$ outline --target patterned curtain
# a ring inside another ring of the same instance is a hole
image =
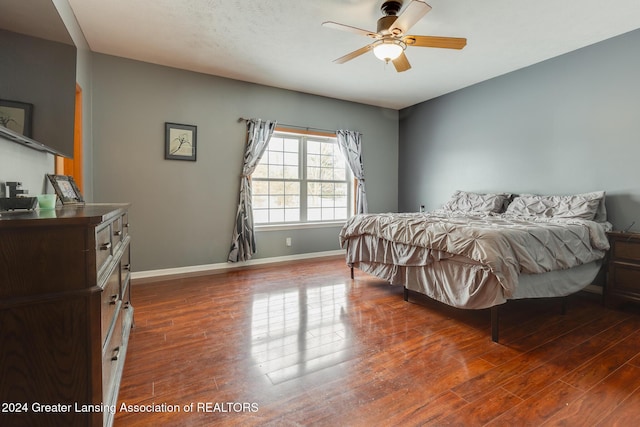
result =
[[[266,148],[276,126],[276,121],[265,121],[258,119],[248,119],[247,124],[247,144],[245,152],[240,185],[239,202],[228,260],[229,262],[248,261],[256,251],[252,205],[252,192],[250,176],[254,171]]]
[[[362,135],[358,132],[346,130],[336,130],[338,144],[344,157],[357,180],[356,203],[356,214],[367,213],[368,211],[365,188],[364,169],[361,150],[361,145]]]

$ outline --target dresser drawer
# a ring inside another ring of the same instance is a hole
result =
[[[612,264],[610,273],[612,276],[609,285],[611,287],[610,291],[617,292],[624,291],[628,291],[636,293],[640,293],[640,265],[620,263],[617,262]]]
[[[123,350],[122,316],[118,314],[114,327],[114,333],[112,334],[103,354],[102,365],[102,384],[104,403],[111,402],[113,395],[117,390],[114,386],[114,382],[117,377],[116,374],[120,359],[124,357]]]
[[[614,242],[613,247],[613,257],[617,259],[625,259],[629,260],[640,261],[640,241],[634,240],[623,240],[619,239]]]
[[[101,228],[96,231],[96,268],[99,276],[103,275],[101,273],[108,264],[108,262],[111,258],[113,253],[112,248],[111,232],[111,228],[109,224]]]
[[[101,320],[102,342],[104,343],[108,335],[113,322],[115,314],[121,303],[120,288],[120,272],[118,268],[114,268],[111,272],[107,280],[103,291],[101,297],[102,302],[101,307]]]

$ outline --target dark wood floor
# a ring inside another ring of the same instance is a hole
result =
[[[640,307],[629,305],[615,310],[602,308],[599,296],[584,293],[569,297],[567,314],[562,316],[559,300],[512,301],[501,309],[499,345],[490,340],[490,312],[453,309],[412,294],[409,302],[403,301],[401,287],[393,287],[360,271],[352,281],[343,260],[313,261],[133,286],[136,325],[130,338],[115,426],[182,425],[362,426],[383,425],[537,426],[542,425],[596,426],[634,426],[640,416]],[[120,405],[159,405],[156,413],[120,412]]]

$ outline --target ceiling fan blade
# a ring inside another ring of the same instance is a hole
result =
[[[425,15],[431,10],[431,6],[420,0],[412,0],[409,4],[393,23],[389,29],[390,33],[397,36],[405,33]]]
[[[353,59],[373,49],[373,44],[370,44],[352,52],[345,55],[333,61],[334,62],[338,64],[341,64]]]
[[[395,68],[397,72],[402,72],[410,69],[412,67],[411,66],[404,52],[402,52],[396,59],[392,61]]]
[[[339,30],[353,33],[373,38],[379,38],[380,36],[374,32],[347,25],[342,24],[331,21],[327,21],[322,23],[323,27],[335,29]]]
[[[461,49],[465,47],[467,42],[466,38],[445,37],[431,36],[423,36],[407,35],[401,39],[407,46],[426,47],[456,49]]]

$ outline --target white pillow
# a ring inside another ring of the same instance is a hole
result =
[[[599,214],[598,220],[602,221],[606,220],[606,211],[603,210],[605,192],[603,191],[573,195],[559,196],[552,196],[525,194],[520,195],[514,198],[507,208],[506,213],[515,215],[530,216],[552,217],[557,218],[578,218],[592,220]]]
[[[485,194],[461,191],[459,190],[454,193],[449,201],[443,206],[443,210],[451,212],[492,212],[497,213],[502,212],[511,195],[512,194],[500,193],[495,194],[491,193]]]

